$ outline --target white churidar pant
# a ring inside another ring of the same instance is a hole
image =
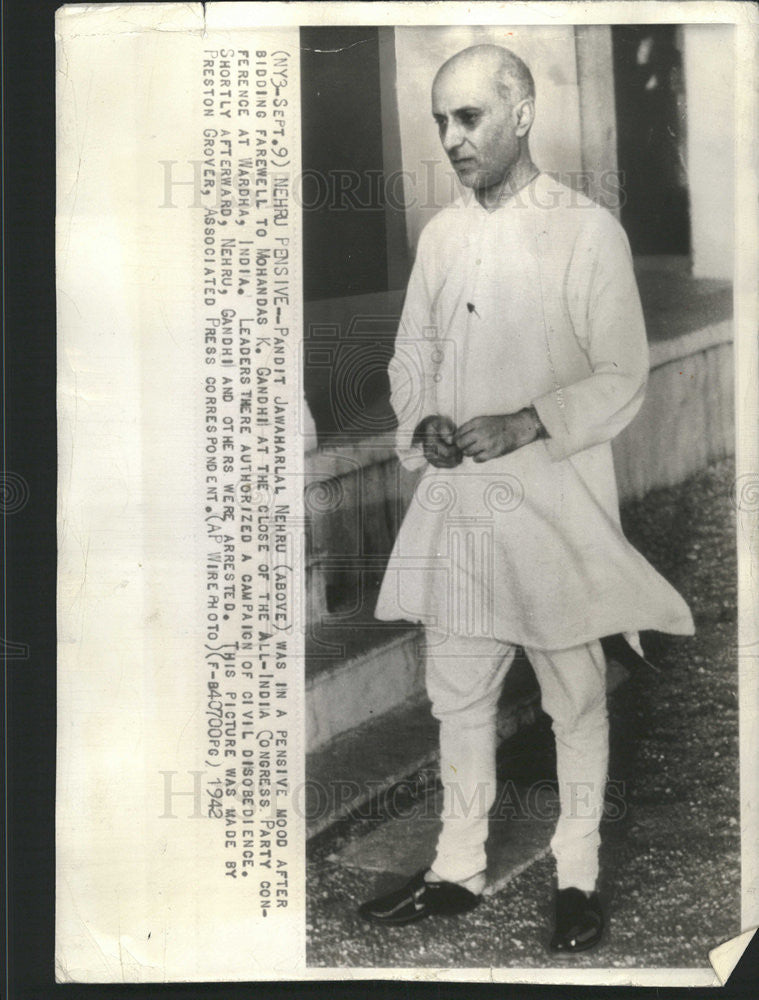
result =
[[[447,881],[462,881],[485,869],[488,813],[496,797],[495,763],[497,706],[503,683],[514,657],[515,646],[490,638],[461,636],[429,631],[426,680],[433,713],[440,723],[440,767],[444,792],[441,831],[432,868],[436,874]],[[540,684],[542,707],[552,718],[556,743],[560,815],[550,846],[556,861],[559,889],[572,886],[593,892],[598,873],[599,826],[602,814],[608,763],[608,725],[605,660],[599,641],[584,645],[560,651],[525,649]]]

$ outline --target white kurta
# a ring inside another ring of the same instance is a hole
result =
[[[442,210],[423,231],[408,289],[390,373],[392,404],[398,418],[398,453],[409,469],[426,464],[421,452],[410,444],[414,428],[426,414],[446,414],[459,426],[474,416],[511,413],[533,404],[550,436],[485,464],[467,458],[453,471],[427,466],[401,527],[381,589],[375,616],[385,620],[404,618],[460,634],[482,635],[541,649],[565,649],[606,635],[650,629],[692,635],[693,621],[684,600],[626,540],[621,530],[610,440],[638,413],[648,374],[647,340],[628,242],[623,229],[609,212],[542,173],[530,186],[490,214],[470,196]]]

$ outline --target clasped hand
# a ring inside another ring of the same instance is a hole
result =
[[[417,426],[412,443],[422,443],[425,459],[437,468],[452,468],[459,465],[465,455],[479,464],[509,453],[545,435],[543,426],[533,407],[528,407],[512,414],[481,416],[470,419],[457,429],[449,418],[438,415],[428,416]]]

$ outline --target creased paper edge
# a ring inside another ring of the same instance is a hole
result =
[[[754,927],[726,941],[709,951],[708,955],[710,963],[720,981],[720,985],[724,986],[742,957],[758,928]]]

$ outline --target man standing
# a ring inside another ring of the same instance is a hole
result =
[[[360,914],[380,924],[399,925],[431,915],[464,913],[478,904],[485,882],[488,811],[495,798],[496,709],[502,685],[517,646],[523,646],[540,683],[542,704],[554,723],[561,812],[551,845],[557,868],[556,920],[551,947],[573,952],[593,946],[602,937],[603,917],[597,894],[599,834],[608,758],[605,664],[600,637],[648,629],[692,635],[693,621],[684,602],[622,535],[610,441],[636,415],[643,398],[649,368],[645,329],[626,236],[612,214],[540,172],[528,152],[536,98],[531,72],[517,56],[497,45],[476,45],[457,54],[437,71],[431,103],[442,144],[466,192],[432,219],[422,234],[410,280],[390,376],[400,458],[408,468],[426,466],[397,538],[380,593],[377,618],[420,620],[427,628],[426,682],[434,716],[440,720],[440,760],[444,797],[441,831],[432,865],[395,892],[362,905]]]

